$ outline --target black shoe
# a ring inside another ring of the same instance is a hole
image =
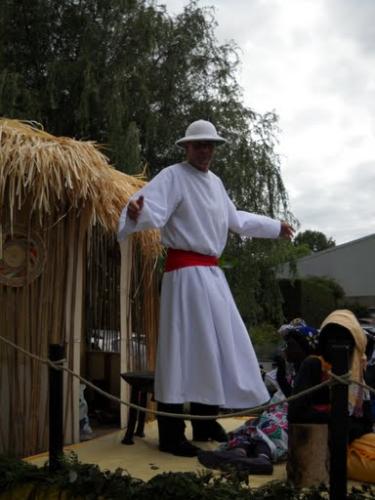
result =
[[[170,453],[177,456],[189,457],[193,457],[197,456],[201,449],[186,440],[176,444],[159,445],[159,450],[163,452]]]
[[[225,471],[234,470],[240,472],[244,472],[248,474],[269,475],[273,473],[273,466],[270,460],[265,457],[248,458],[241,453],[234,450],[218,451],[200,451],[197,456],[200,463],[208,468],[217,469]]]
[[[228,436],[225,430],[221,425],[219,422],[215,421],[210,428],[210,438],[218,442],[227,442],[228,440]]]
[[[220,469],[224,466],[228,465],[234,460],[238,458],[247,458],[246,451],[242,448],[235,448],[221,451],[219,450],[215,451],[215,450],[210,451],[202,450],[197,455],[199,462],[203,465],[208,468],[215,469]]]
[[[193,429],[193,441],[200,441],[204,442],[206,441],[213,440],[219,442],[228,442],[228,436],[226,432],[222,426],[216,421],[211,422],[207,422],[206,428],[198,429]]]
[[[238,471],[243,472],[247,472],[248,474],[263,475],[273,475],[273,465],[269,459],[262,456],[263,457],[245,458],[238,458],[233,460],[232,464]]]

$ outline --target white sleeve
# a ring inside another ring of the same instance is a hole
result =
[[[246,237],[271,238],[276,239],[280,234],[281,222],[266,216],[251,213],[243,211],[236,210],[235,206],[227,195],[229,222],[229,230]]]
[[[128,203],[123,209],[120,217],[118,229],[118,240],[122,241],[130,234],[148,229],[160,228],[164,226],[180,200],[180,191],[174,175],[169,167],[163,170],[139,191],[132,196],[129,201],[135,199],[142,195],[144,198],[144,203],[143,208],[136,222],[130,219],[127,214]]]

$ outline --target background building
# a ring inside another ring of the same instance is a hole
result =
[[[351,302],[357,302],[365,306],[371,307],[375,307],[375,233],[365,237],[319,252],[313,253],[305,257],[301,258],[297,261],[297,277],[302,278],[310,276],[328,277],[334,279],[343,289],[345,293],[345,300]],[[292,278],[288,265],[284,267],[279,275],[280,278]]]

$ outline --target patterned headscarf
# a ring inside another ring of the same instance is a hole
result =
[[[314,351],[317,347],[318,343],[319,330],[306,324],[304,320],[300,318],[294,318],[289,324],[285,324],[280,327],[278,331],[283,337],[289,334],[295,334],[299,335],[304,338],[308,345],[310,349]]]

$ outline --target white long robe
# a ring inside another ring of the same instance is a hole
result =
[[[155,380],[155,397],[157,401],[168,403],[194,402],[231,408],[241,408],[254,406],[269,400],[269,395],[262,380],[257,360],[247,331],[236,306],[222,270],[216,266],[195,266],[164,273],[162,285],[159,334]],[[133,232],[160,227],[162,243],[167,247],[198,252],[207,255],[220,256],[226,244],[229,230],[248,237],[277,238],[280,231],[280,222],[267,217],[236,210],[220,179],[211,171],[203,172],[184,162],[164,169],[132,198],[144,197],[144,206],[136,223],[129,219],[125,206],[120,219],[118,237],[120,241]]]

